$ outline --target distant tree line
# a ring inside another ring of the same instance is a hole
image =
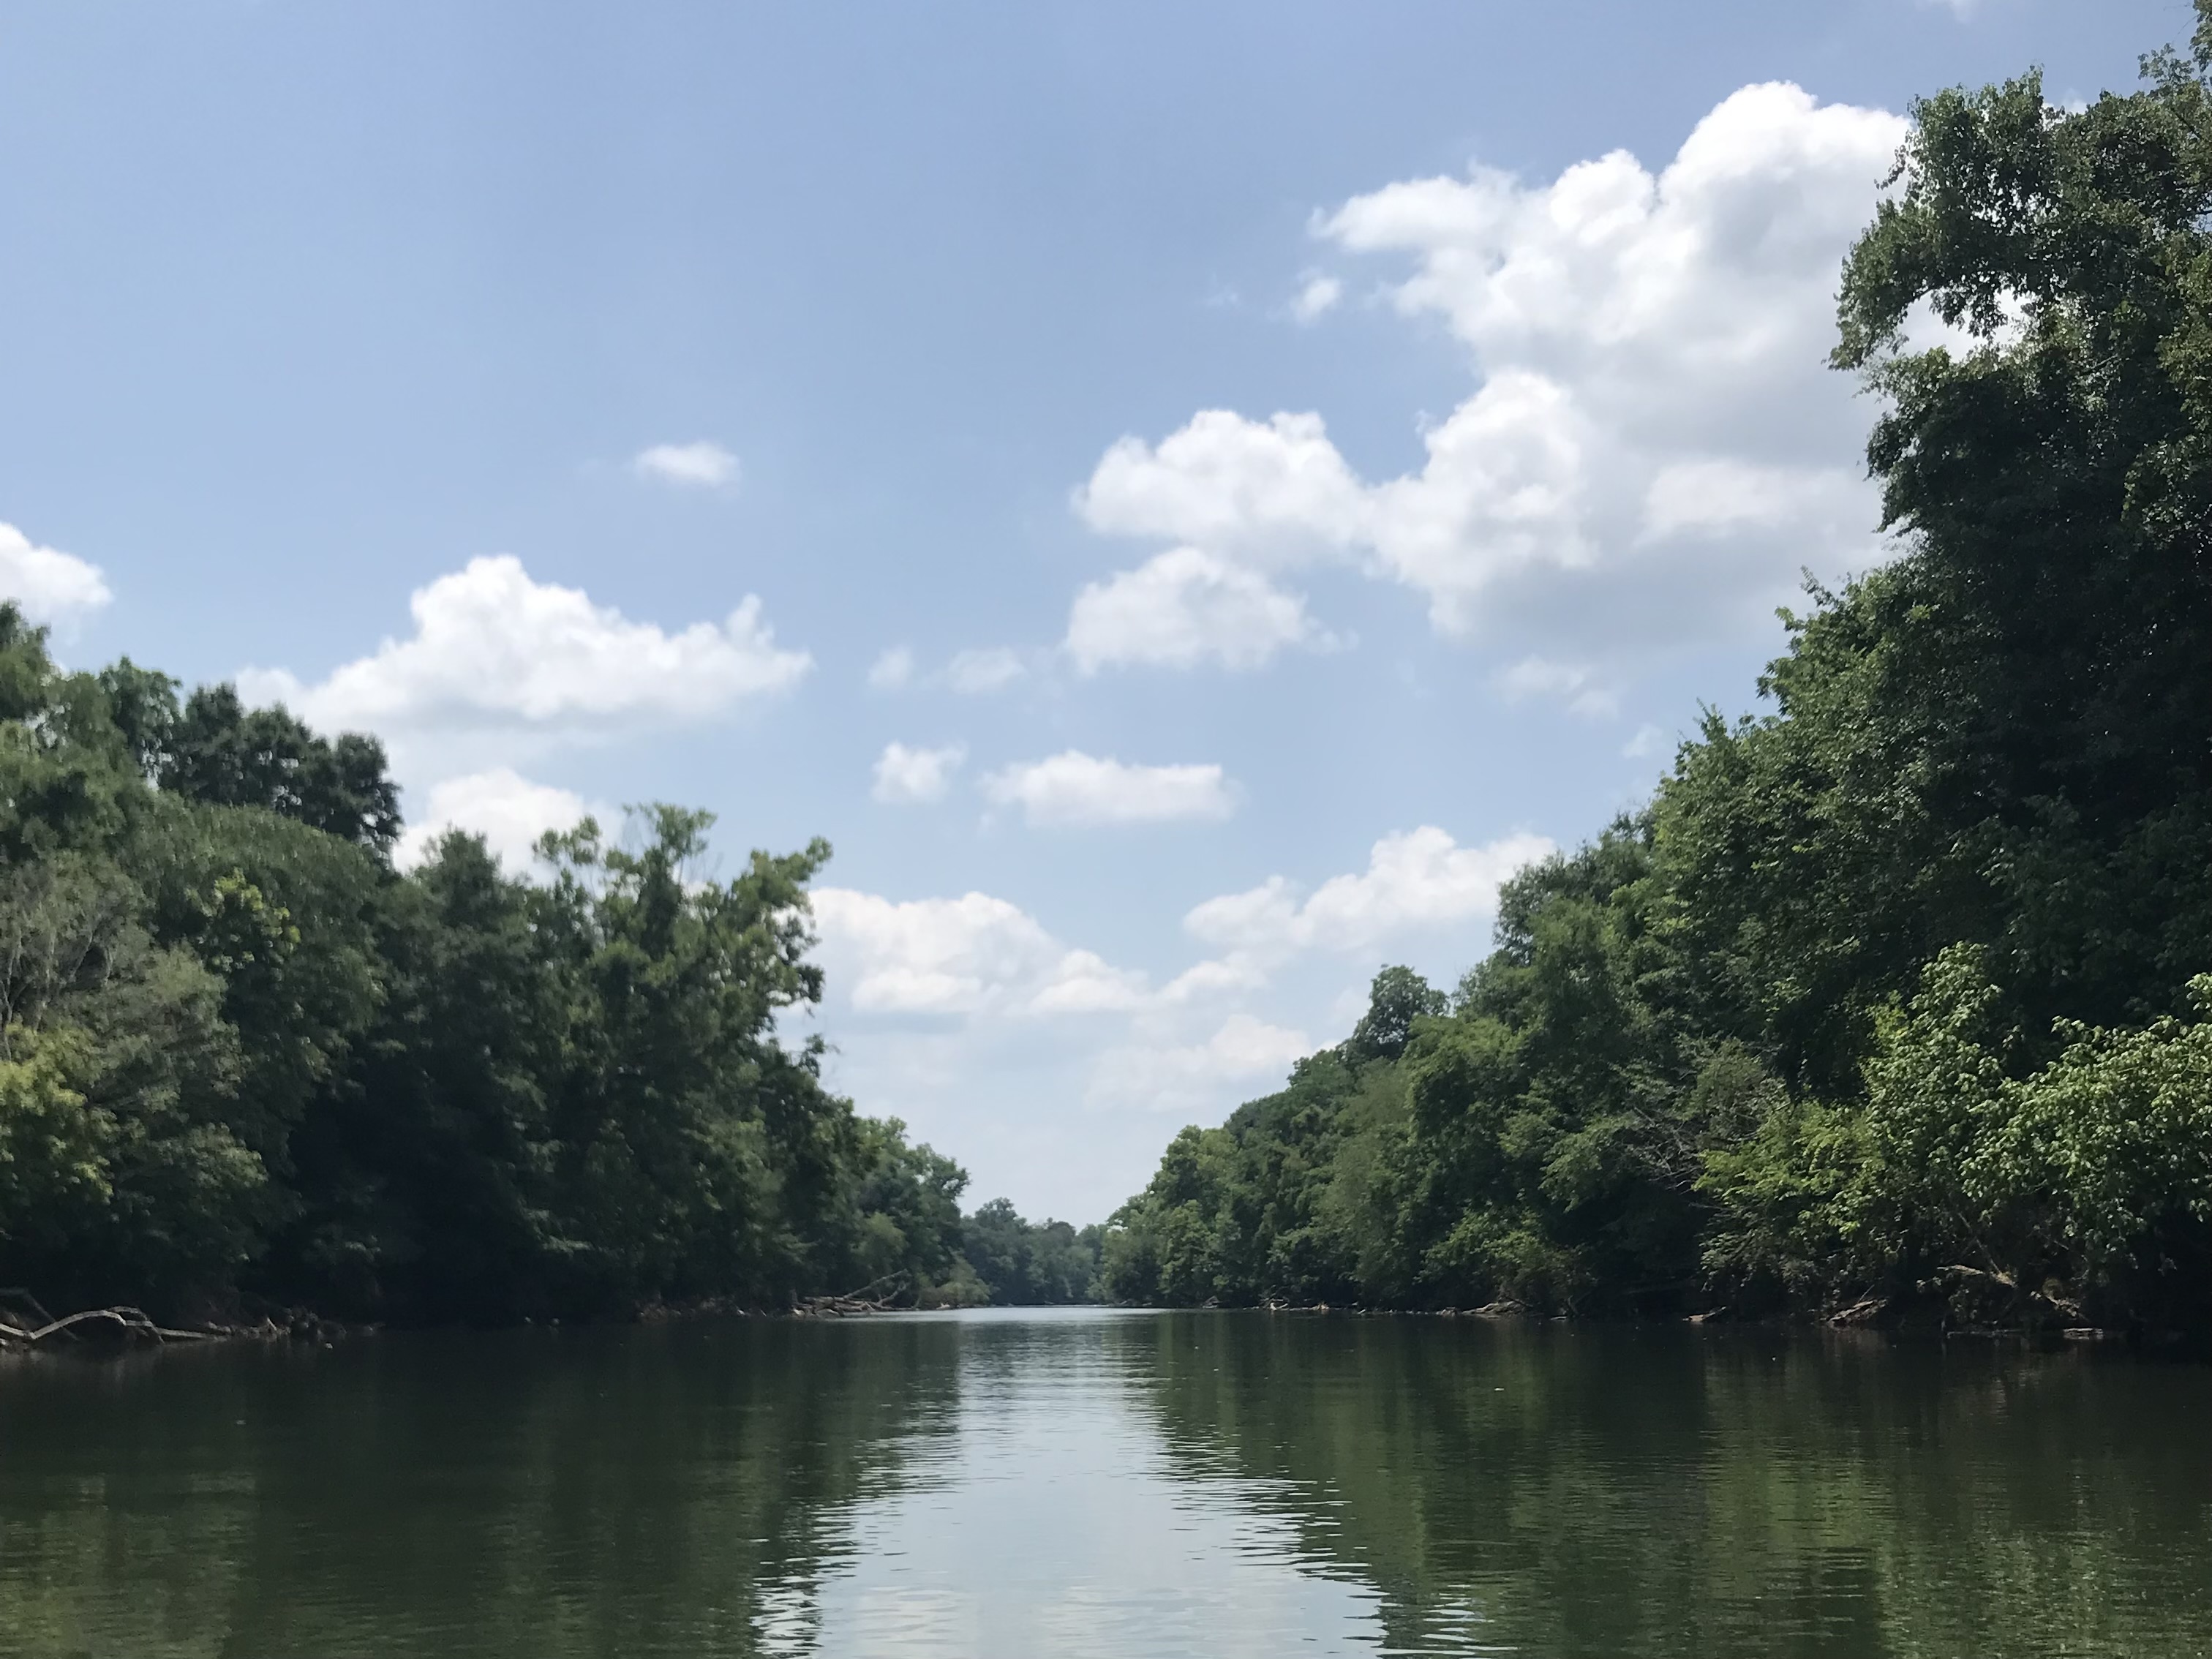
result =
[[[1002,1203],[963,1220],[963,1170],[822,1085],[819,1040],[793,1048],[777,1035],[780,1014],[819,999],[805,890],[830,849],[751,854],[731,880],[708,879],[708,814],[656,805],[617,842],[591,822],[543,842],[540,881],[506,873],[477,837],[447,833],[411,872],[392,865],[402,818],[380,745],[357,734],[325,739],[281,709],[248,709],[228,686],[193,691],[126,659],[99,673],[63,672],[14,606],[0,607],[0,1279],[55,1306],[131,1301],[179,1316],[217,1316],[258,1302],[347,1317],[426,1321],[628,1314],[648,1304],[719,1298],[768,1309],[864,1286],[900,1300],[1074,1299],[1090,1292],[1097,1254],[1060,1223],[1031,1229]]]
[[[1447,995],[1400,968],[1382,973],[1359,1030],[1214,1130],[1186,1129],[1105,1238],[1105,1283],[1118,1299],[1182,1304],[1281,1299],[1650,1313],[1711,1309],[2212,1328],[2212,5],[2200,0],[2193,52],[2149,58],[2142,89],[2067,111],[2047,103],[2039,76],[1920,101],[1891,193],[1844,266],[1836,366],[1863,374],[1883,400],[1868,451],[1900,556],[1811,604],[1760,684],[1771,712],[1731,723],[1710,713],[1646,807],[1505,886],[1492,952]],[[1966,343],[1913,349],[1905,331],[1929,309]]]
[[[1079,1228],[1057,1219],[1032,1224],[1020,1216],[1009,1200],[1000,1198],[981,1206],[963,1224],[963,1258],[992,1303],[1002,1305],[1062,1305],[1098,1301],[1103,1224]]]

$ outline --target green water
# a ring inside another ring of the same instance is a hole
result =
[[[117,1365],[14,1363],[0,1370],[0,1654],[254,1656],[880,1655],[1082,1656],[1514,1653],[1551,1656],[2212,1655],[2212,1370],[2108,1355],[1711,1333],[1323,1316],[1073,1312],[377,1337],[326,1349],[242,1347],[158,1354]]]

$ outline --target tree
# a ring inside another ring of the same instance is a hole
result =
[[[54,1297],[142,1303],[176,1314],[216,1312],[248,1295],[356,1317],[482,1320],[634,1310],[654,1301],[719,1297],[769,1306],[867,1281],[917,1298],[962,1272],[959,1166],[822,1086],[819,1041],[787,1047],[778,1020],[820,997],[805,887],[830,849],[751,855],[732,881],[704,879],[709,816],[660,805],[638,814],[635,839],[611,846],[591,823],[546,843],[550,884],[515,879],[473,838],[448,835],[411,874],[391,868],[397,797],[372,739],[320,737],[283,710],[246,710],[231,688],[200,689],[179,706],[173,681],[125,660],[96,675],[63,674],[15,609],[0,605],[0,1282],[37,1285]]]
[[[124,687],[133,693],[131,734],[142,757],[157,760],[160,787],[206,805],[262,807],[387,857],[402,826],[396,787],[386,775],[385,752],[377,739],[358,733],[343,733],[334,740],[320,738],[282,708],[247,709],[229,684],[198,689],[173,719],[163,720],[157,697],[143,696],[143,671],[131,671],[127,660],[115,672]]]
[[[1348,1050],[1354,1060],[1397,1060],[1413,1037],[1418,1020],[1444,1013],[1449,1000],[1410,968],[1398,966],[1383,968],[1372,983],[1369,1009],[1355,1027]]]
[[[1106,1241],[1115,1294],[1170,1301],[1251,1299],[1288,1282],[1286,1239],[1371,1299],[1410,1306],[1504,1297],[1562,1310],[1933,1304],[1960,1318],[2203,1321],[2212,1201],[2197,998],[2212,957],[2212,0],[2201,0],[2191,55],[2154,54],[2140,90],[2069,112],[2048,106],[2038,76],[1921,100],[1888,197],[1844,267],[1836,361],[1885,400],[1867,449],[1898,556],[1785,619],[1789,646],[1759,682],[1767,710],[1733,722],[1710,713],[1645,811],[1505,884],[1493,946],[1443,1014],[1397,969],[1337,1058],[1357,1087],[1309,1061],[1282,1091],[1177,1138]],[[1966,341],[1915,347],[1906,324],[1925,305]]]
[[[962,1234],[963,1255],[996,1305],[1063,1305],[1096,1300],[1098,1295],[1098,1231],[1079,1231],[1069,1223],[1049,1219],[1036,1224],[1023,1218],[1008,1199],[999,1198],[984,1204],[966,1219]]]

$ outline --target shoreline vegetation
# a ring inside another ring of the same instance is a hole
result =
[[[589,1328],[608,1325],[668,1325],[707,1321],[832,1321],[993,1309],[1018,1312],[1053,1307],[1085,1307],[1123,1312],[1222,1313],[1350,1319],[1471,1321],[1498,1325],[1588,1325],[1593,1321],[1568,1313],[1547,1314],[1510,1299],[1477,1307],[1373,1306],[1264,1301],[1250,1304],[1115,1303],[1096,1292],[1079,1300],[1059,1304],[947,1299],[904,1287],[882,1295],[823,1295],[783,1308],[761,1309],[714,1297],[680,1305],[647,1304],[616,1320],[522,1319],[520,1327]],[[441,1328],[334,1322],[301,1309],[264,1315],[257,1319],[182,1328],[160,1326],[142,1309],[122,1305],[80,1310],[27,1327],[0,1316],[0,1360],[53,1355],[102,1359],[134,1349],[257,1343],[334,1346],[339,1342],[382,1335],[389,1329]],[[2021,1344],[2045,1352],[2118,1346],[2175,1357],[2200,1358],[2209,1350],[2203,1331],[1959,1323],[1936,1321],[1887,1322],[1864,1310],[1849,1310],[1819,1320],[1792,1314],[1739,1318],[1724,1312],[1650,1318],[1599,1317],[1612,1328],[1668,1323],[1723,1329],[1813,1332],[1886,1341],[1924,1339]]]
[[[960,1166],[823,1085],[820,1039],[787,1043],[778,1021],[822,996],[805,897],[826,842],[712,875],[706,813],[651,805],[614,838],[592,820],[540,842],[541,880],[507,875],[478,838],[451,832],[400,870],[398,800],[380,744],[133,665],[69,672],[14,605],[0,606],[0,1347],[41,1349],[79,1330],[154,1341],[383,1325],[629,1319],[697,1306],[841,1316],[884,1307],[1087,1302],[1829,1322],[2057,1334],[2212,1334],[2212,0],[2188,52],[2154,54],[2138,92],[2059,110],[2036,76],[1921,100],[1888,198],[1844,266],[1834,362],[1881,397],[1868,455],[1896,556],[1793,614],[1755,718],[1707,714],[1646,806],[1504,886],[1492,952],[1449,991],[1387,967],[1355,1031],[1217,1127],[1176,1135],[1148,1187],[1100,1228],[1025,1221],[1002,1199],[963,1216]]]
[[[634,1316],[647,1307],[706,1302],[787,1310],[896,1282],[915,1297],[961,1303],[1085,1295],[1095,1273],[1097,1231],[1025,1221],[1002,1202],[963,1216],[961,1168],[822,1086],[820,1040],[787,1044],[775,1022],[821,995],[805,889],[830,849],[751,854],[732,879],[709,878],[707,815],[662,805],[637,810],[620,842],[589,821],[542,842],[543,880],[508,876],[477,837],[447,834],[410,870],[396,868],[397,793],[374,738],[319,736],[283,709],[247,709],[228,685],[192,691],[126,659],[95,673],[64,672],[15,607],[0,605],[0,1285],[23,1286],[0,1340],[31,1347],[95,1325],[116,1334]],[[55,1328],[48,1306],[87,1315]]]
[[[1834,592],[1818,586],[1759,684],[1771,712],[1732,722],[1709,710],[1646,806],[1504,887],[1493,952],[1448,992],[1399,967],[1382,972],[1356,1031],[1215,1129],[1186,1128],[1106,1235],[1104,1280],[1115,1299],[1187,1305],[1323,1301],[1411,1309],[1513,1303],[1540,1314],[1771,1318],[2162,1340],[2212,1333],[2212,5],[2199,0],[2191,50],[2146,58],[2141,90],[2065,110],[2047,103],[2039,76],[1919,101],[1888,198],[1844,266],[1834,362],[1881,398],[1868,453],[1895,556]]]

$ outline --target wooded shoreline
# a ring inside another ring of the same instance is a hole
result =
[[[2212,1333],[2212,6],[2200,2],[2190,50],[2150,55],[2139,92],[2057,108],[2038,76],[1919,100],[1889,197],[1843,267],[1834,367],[1861,376],[1881,407],[1867,449],[1893,556],[1834,592],[1815,585],[1759,686],[1766,712],[1732,721],[1710,708],[1645,806],[1504,886],[1494,951],[1449,990],[1386,969],[1355,1032],[1215,1129],[1187,1128],[1106,1237],[1105,1287],[1115,1299],[1185,1305],[1321,1300],[1419,1309],[1511,1300],[1546,1313],[1871,1320],[1988,1329]],[[1930,311],[1953,337],[1925,349],[1911,337]]]

